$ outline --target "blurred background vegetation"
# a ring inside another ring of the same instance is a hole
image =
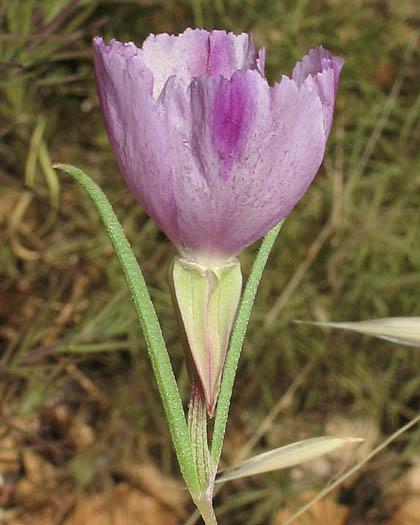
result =
[[[95,209],[82,189],[67,176],[52,171],[52,161],[73,163],[95,179],[111,200],[142,265],[165,334],[184,400],[188,400],[189,384],[170,303],[166,272],[175,250],[140,209],[122,182],[108,143],[99,108],[94,79],[91,40],[96,35],[140,44],[150,32],[180,33],[188,26],[252,32],[257,47],[267,47],[267,74],[271,83],[290,73],[296,60],[319,43],[345,58],[334,123],[324,164],[308,193],[287,220],[271,255],[256,302],[238,373],[222,463],[232,464],[240,451],[256,452],[325,433],[366,436],[366,450],[413,417],[420,407],[419,351],[355,334],[294,325],[292,319],[354,321],[377,317],[419,315],[420,259],[420,94],[419,45],[420,12],[417,0],[1,0],[0,9],[0,489],[1,523],[109,523],[94,505],[102,505],[99,494],[128,511],[131,496],[155,523],[184,523],[193,509],[182,485],[143,339],[120,267]],[[343,456],[294,469],[226,484],[215,500],[223,524],[281,524],[285,510],[298,507],[305,493],[322,487],[345,465]],[[400,501],[392,488],[418,455],[420,428],[413,428],[334,495],[345,518],[312,518],[308,523],[389,523]],[[241,254],[245,275],[249,271],[258,245]],[[120,523],[136,523],[127,516]]]

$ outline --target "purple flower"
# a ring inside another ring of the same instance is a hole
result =
[[[123,44],[113,40],[107,46],[99,36],[94,39],[95,67],[100,101],[108,135],[122,174],[137,200],[176,246],[183,257],[207,264],[230,258],[258,239],[289,213],[306,191],[321,164],[331,126],[338,80],[343,60],[320,47],[309,52],[294,68],[292,78],[283,75],[281,82],[270,87],[264,75],[264,49],[256,54],[250,36],[188,28],[182,35],[150,35],[139,50],[133,43]]]

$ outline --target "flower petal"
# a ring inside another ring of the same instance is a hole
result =
[[[306,81],[312,83],[317,90],[323,105],[325,131],[328,137],[331,128],[338,83],[340,72],[344,64],[344,60],[340,57],[334,56],[321,46],[313,49],[298,62],[293,71],[292,78],[300,85]]]
[[[153,104],[152,95],[153,76],[138,56],[138,49],[132,44],[122,44],[112,40],[107,47],[101,38],[96,37],[94,41],[95,69],[100,102],[106,127],[112,147],[121,171],[128,186],[144,209],[166,233],[176,245],[179,241],[176,218],[177,212],[174,196],[172,166],[167,153],[168,147],[166,130],[162,126],[158,113]]]
[[[174,170],[176,181],[174,186],[179,210],[178,227],[185,246],[191,252],[200,252],[201,256],[213,254],[215,259],[228,257],[238,252],[224,249],[225,225],[226,217],[235,212],[235,205],[226,210],[223,205],[226,201],[236,197],[234,192],[228,197],[232,185],[226,185],[226,181],[231,175],[233,165],[244,153],[244,149],[247,144],[256,112],[256,100],[251,76],[260,78],[268,88],[258,71],[249,71],[235,73],[230,80],[222,77],[200,77],[193,81],[186,95],[175,81],[168,82],[158,104],[172,140],[173,161],[178,167]]]
[[[194,77],[222,75],[228,78],[236,71],[257,67],[257,59],[251,38],[246,34],[236,35],[217,30],[210,32],[200,29],[188,29],[178,36],[165,34],[151,35],[146,39],[139,53],[142,61],[153,73],[154,81],[153,94],[155,101],[162,91],[167,81],[171,76],[175,75],[186,90]]]
[[[174,189],[178,212],[178,229],[186,247],[200,257],[224,257],[234,255],[259,238],[288,214],[307,189],[321,164],[326,144],[321,100],[313,86],[305,84],[299,87],[294,81],[286,77],[272,89],[258,71],[236,72],[230,80],[220,77],[194,79],[188,97],[183,97],[178,88],[178,96],[174,95],[175,85],[165,87],[165,95],[160,102],[176,152],[173,157],[176,163]],[[174,100],[182,101],[176,111]]]
[[[337,83],[342,61],[321,48],[312,51],[294,68],[293,79],[284,78],[271,89],[263,75],[264,51],[256,56],[251,39],[244,35],[236,36],[219,31],[188,30],[178,37],[166,35],[150,36],[140,50],[132,44],[124,45],[113,41],[107,47],[99,37],[95,39],[95,65],[102,110],[113,149],[127,184],[145,210],[165,232],[184,257],[216,262],[233,256],[262,236],[288,214],[307,189],[321,164],[331,123]]]

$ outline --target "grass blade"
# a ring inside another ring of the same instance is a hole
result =
[[[360,443],[364,439],[349,437],[344,437],[324,436],[301,441],[277,448],[250,458],[244,461],[237,466],[227,470],[216,482],[222,482],[286,468],[300,464],[334,451],[346,445]]]
[[[357,322],[319,322],[295,321],[300,324],[308,324],[322,327],[335,328],[359,332],[360,333],[373,336],[397,343],[411,346],[420,347],[420,317],[390,317]]]

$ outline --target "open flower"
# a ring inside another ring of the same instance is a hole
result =
[[[249,35],[188,29],[179,36],[150,35],[139,49],[132,43],[123,44],[113,40],[107,46],[99,36],[94,39],[95,67],[100,103],[111,145],[126,182],[140,204],[176,246],[180,254],[171,269],[172,291],[193,360],[202,385],[210,416],[215,405],[231,330],[240,296],[242,281],[239,264],[233,257],[263,235],[288,214],[308,188],[321,164],[331,126],[338,81],[343,60],[320,47],[313,50],[296,64],[291,78],[283,76],[281,82],[270,87],[264,75],[265,49],[256,54]]]
[[[140,49],[132,43],[123,44],[113,40],[107,46],[99,36],[94,39],[95,69],[102,111],[110,141],[121,171],[129,187],[142,207],[166,234],[184,257],[205,263],[216,260],[222,261],[235,255],[262,236],[287,215],[303,195],[320,167],[331,125],[338,80],[343,61],[320,47],[313,50],[296,65],[291,79],[286,76],[271,88],[264,76],[264,49],[257,54],[247,34],[235,35],[223,31],[187,30],[179,36],[164,34],[148,36]]]

